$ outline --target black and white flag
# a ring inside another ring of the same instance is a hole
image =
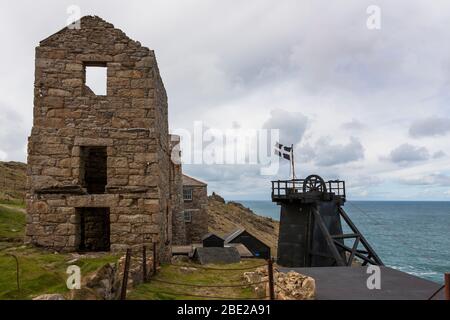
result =
[[[279,155],[278,156],[290,161],[292,156],[292,152],[293,148],[291,147],[285,146],[279,143],[276,143],[275,148],[275,155]]]

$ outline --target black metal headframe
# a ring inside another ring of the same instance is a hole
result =
[[[317,224],[329,248],[331,256],[335,261],[335,265],[342,266],[351,266],[355,258],[362,260],[362,265],[372,264],[373,265],[383,265],[382,261],[341,206],[343,205],[346,200],[345,182],[338,180],[332,180],[325,182],[320,176],[312,175],[304,179],[284,180],[272,181],[272,200],[278,204],[289,203],[300,203],[313,205],[312,213]],[[317,204],[323,201],[332,201],[336,201],[338,208],[338,213],[341,221],[345,222],[352,233],[346,234],[342,233],[338,234],[331,234],[325,224]],[[351,247],[345,246],[344,239],[355,239]],[[342,252],[346,253],[343,257]]]
[[[368,264],[382,266],[384,265],[382,261],[356,226],[342,208],[338,208],[341,217],[353,233],[347,234],[330,235],[324,223],[320,214],[316,208],[313,211],[314,216],[336,262],[336,265],[341,266],[351,266],[355,257],[356,257],[362,260],[362,265],[364,266]],[[346,239],[355,239],[351,248],[345,245],[342,240]],[[348,253],[345,261],[339,253],[338,247]],[[364,249],[357,249],[360,244],[362,245]]]

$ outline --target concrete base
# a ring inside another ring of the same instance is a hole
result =
[[[417,277],[388,267],[381,267],[381,290],[374,289],[370,291],[367,287],[367,279],[371,275],[367,273],[367,267],[318,267],[316,268],[280,268],[280,271],[285,272],[292,270],[311,277],[315,279],[317,292],[316,297],[317,300],[428,300],[430,296],[440,288],[440,284]],[[444,300],[444,293],[442,289],[432,300]]]

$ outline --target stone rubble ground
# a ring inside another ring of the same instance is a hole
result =
[[[279,272],[278,268],[274,268],[275,296],[277,300],[314,300],[316,291],[315,281],[313,278],[291,271],[287,273]],[[259,298],[261,298],[269,295],[269,286],[267,281],[269,280],[267,267],[261,267],[252,272],[248,272],[244,273],[244,278],[247,283],[257,283],[265,281],[267,283],[257,284],[252,287]]]

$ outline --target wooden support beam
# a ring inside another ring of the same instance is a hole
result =
[[[356,238],[360,236],[359,234],[344,234],[340,235],[332,235],[331,237],[334,239],[341,239]]]
[[[312,211],[314,215],[315,219],[318,224],[332,254],[338,266],[344,266],[346,265],[341,256],[335,244],[335,242],[328,231],[327,227],[326,227],[320,214],[316,208],[313,208]]]
[[[362,244],[368,252],[374,259],[376,265],[384,266],[384,264],[382,261],[375,252],[368,242],[353,223],[349,217],[344,210],[340,207],[339,212],[342,217],[347,224],[352,230],[355,234],[359,234],[360,236],[360,240]]]
[[[349,256],[347,265],[350,266],[352,265],[352,262],[355,256],[357,249],[358,246],[360,241],[360,236],[356,237],[350,256]]]
[[[450,300],[450,273],[445,273],[445,298],[446,300]]]
[[[377,265],[376,261],[370,259],[370,256],[366,256],[361,254],[357,252],[355,252],[355,256],[362,259],[364,261],[363,264],[363,265],[367,265],[365,264],[369,263],[373,265]],[[352,249],[339,242],[335,240],[334,240],[336,245],[348,252],[352,252]]]

